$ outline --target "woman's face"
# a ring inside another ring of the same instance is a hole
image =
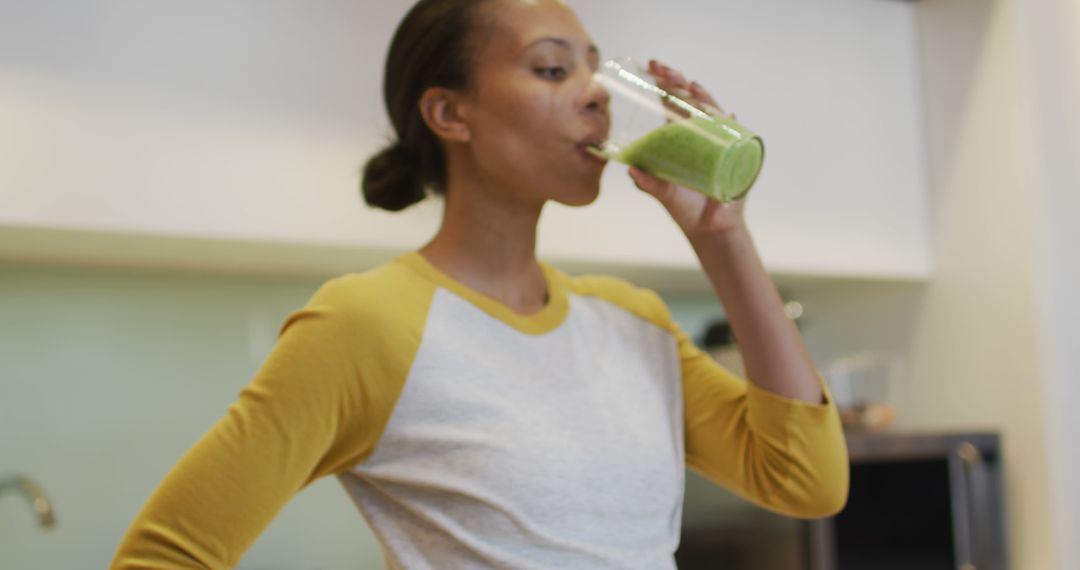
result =
[[[609,126],[607,92],[591,79],[599,63],[600,54],[574,13],[559,0],[504,0],[485,4],[482,14],[493,28],[490,39],[482,45],[474,69],[474,87],[468,95],[469,149],[482,174],[499,188],[514,192],[524,200],[542,202],[549,199],[571,205],[589,204],[597,197],[604,162],[587,153],[585,146],[605,140]]]

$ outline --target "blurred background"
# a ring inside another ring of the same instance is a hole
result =
[[[381,98],[382,64],[391,34],[410,0],[193,0],[185,2],[118,0],[0,0],[0,567],[13,569],[103,568],[142,503],[181,454],[221,416],[272,348],[279,325],[329,277],[370,267],[426,243],[437,225],[440,205],[434,200],[396,216],[367,209],[359,196],[359,169],[390,138]],[[766,165],[750,197],[748,216],[759,247],[784,296],[799,305],[799,323],[817,363],[843,382],[860,355],[884,355],[890,364],[887,401],[894,414],[880,440],[990,433],[995,441],[973,438],[944,453],[991,463],[1002,547],[988,568],[1063,569],[1080,568],[1080,494],[1068,483],[1080,475],[1080,420],[1070,407],[1079,402],[1080,230],[1073,219],[1080,213],[1080,6],[1073,0],[684,0],[570,1],[606,56],[657,57],[698,80],[766,142]],[[622,276],[663,294],[682,326],[709,349],[705,334],[723,315],[683,238],[661,209],[631,185],[622,166],[611,164],[598,202],[579,210],[550,205],[542,222],[540,254],[571,273],[602,272]],[[327,478],[299,494],[249,552],[241,567],[253,569],[381,568],[378,544],[336,481]],[[750,529],[763,514],[689,476],[687,529],[717,513]],[[831,562],[789,562],[785,568],[823,568]],[[958,538],[945,555],[959,562],[964,546]],[[945,508],[948,528],[958,527],[955,505]],[[850,568],[898,568],[870,561]]]

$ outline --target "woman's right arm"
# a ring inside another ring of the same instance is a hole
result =
[[[363,326],[353,314],[318,299],[334,295],[331,288],[324,287],[306,308],[290,315],[272,352],[254,378],[224,416],[176,464],[147,501],[122,540],[111,566],[113,570],[150,569],[231,569],[294,494],[318,478],[348,469],[369,455],[398,394],[380,392],[380,383],[361,378],[366,373],[358,362],[357,347],[371,346],[372,326]]]

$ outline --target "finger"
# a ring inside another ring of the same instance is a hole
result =
[[[705,204],[704,208],[702,208],[698,222],[702,223],[710,219],[715,215],[715,211],[721,204],[720,202],[714,199],[709,199]]]
[[[649,60],[649,71],[657,80],[658,86],[675,96],[689,102],[695,103],[707,113],[716,116],[729,116],[703,86],[697,82],[688,82],[683,74],[656,60]]]
[[[649,186],[656,184],[656,178],[638,168],[633,166],[628,168],[628,173],[635,184],[639,189],[644,190]]]
[[[654,77],[658,84],[667,80],[667,74],[663,65],[658,60],[649,60],[648,69],[648,73]]]
[[[649,65],[649,72],[657,78],[658,82],[663,83],[662,87],[679,87],[684,89],[688,89],[688,84],[684,75],[680,72],[656,60],[650,60]]]
[[[671,69],[655,59],[648,60],[648,67],[647,71],[653,78],[657,87],[663,91],[677,98],[685,100],[690,100],[689,93],[686,89],[681,88],[675,84]],[[661,97],[661,100],[668,113],[667,119],[670,121],[682,118],[686,118],[687,114],[685,110],[676,105],[666,97]]]
[[[641,190],[652,195],[659,199],[663,199],[671,191],[672,185],[665,181],[649,174],[642,170],[636,167],[630,167],[628,172],[637,187]]]
[[[669,81],[674,85],[684,88],[688,88],[688,82],[685,76],[680,72],[674,69],[670,68],[664,68],[668,73]]]
[[[737,120],[736,115],[727,113],[704,87],[696,81],[688,82],[684,75],[657,60],[649,60],[649,72],[657,79],[657,85],[674,96],[694,104],[709,115],[729,118],[733,121]],[[669,106],[673,111],[685,116],[684,112],[679,109]]]
[[[691,83],[691,92],[696,102],[702,110],[713,116],[728,117],[733,121],[737,119],[734,114],[728,114],[702,86],[696,82]]]
[[[711,95],[708,91],[706,91],[702,85],[695,81],[690,83],[690,92],[696,100],[713,106],[719,108],[720,106]]]

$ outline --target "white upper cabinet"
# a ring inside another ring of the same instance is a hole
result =
[[[274,243],[324,256],[326,271],[346,270],[357,252],[410,250],[427,241],[437,226],[441,206],[435,201],[397,215],[369,210],[359,196],[359,172],[366,158],[390,138],[380,91],[383,61],[392,30],[411,2],[271,2],[248,0],[163,3],[66,1],[6,3],[0,13],[0,256],[59,259],[89,242],[79,237],[114,233],[131,237],[110,241],[113,251],[163,238],[184,245],[186,265],[230,264],[221,251],[235,251],[237,266],[259,267],[258,253],[229,245]],[[930,275],[927,204],[912,6],[903,3],[860,0],[652,1],[603,2],[580,0],[572,3],[605,56],[657,57],[698,80],[766,142],[766,165],[748,203],[749,221],[770,269],[779,274],[921,279]],[[600,200],[585,208],[547,207],[541,229],[541,253],[547,258],[585,265],[685,271],[695,266],[691,250],[661,208],[631,185],[623,166],[611,164]]]

